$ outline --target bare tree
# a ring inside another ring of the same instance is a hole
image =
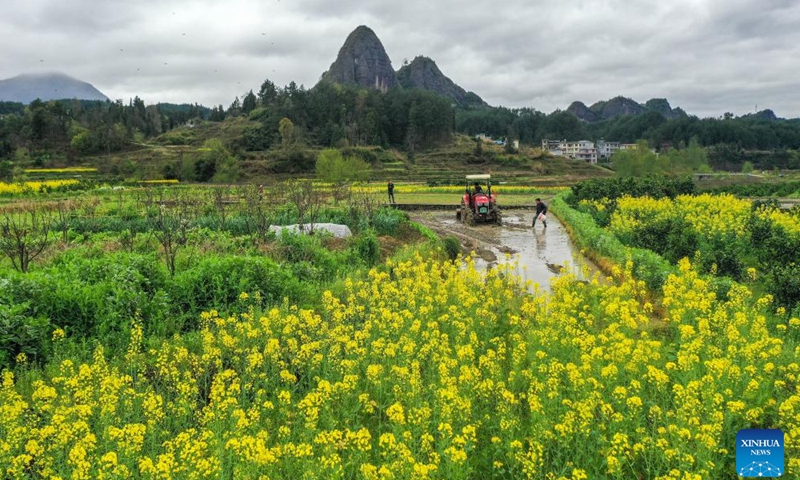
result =
[[[376,211],[381,207],[381,202],[378,196],[372,193],[351,189],[348,202],[350,217],[353,225],[358,225],[359,216],[362,215],[366,218],[368,222],[372,222]]]
[[[215,187],[213,190],[213,197],[214,205],[216,208],[218,216],[220,220],[220,230],[225,232],[226,226],[227,212],[228,202],[229,202],[225,187]]]
[[[250,235],[262,240],[266,237],[270,224],[269,213],[273,205],[279,205],[283,203],[283,200],[279,194],[272,192],[265,198],[258,187],[254,185],[244,187],[243,194],[245,214],[245,219],[248,231]]]
[[[171,276],[175,275],[175,262],[178,250],[186,244],[190,220],[190,202],[177,196],[173,199],[166,199],[161,190],[161,197],[157,203],[152,216],[148,216],[152,232],[162,246],[167,266]]]
[[[2,212],[0,231],[0,249],[11,261],[14,268],[24,273],[28,271],[31,262],[43,252],[52,240],[50,234],[53,222],[52,212],[32,202],[27,202],[12,207]]]
[[[57,204],[57,209],[58,223],[61,230],[62,238],[62,242],[67,243],[68,241],[69,224],[71,219],[75,216],[76,206],[74,201],[70,200],[59,200]]]
[[[298,213],[298,224],[310,223],[309,233],[313,233],[314,227],[320,211],[325,199],[321,192],[314,190],[311,180],[293,180],[285,184],[286,197],[289,203],[293,204],[296,208]]]

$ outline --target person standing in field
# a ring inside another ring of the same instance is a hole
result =
[[[536,212],[533,219],[532,224],[532,228],[534,227],[537,219],[541,220],[545,229],[547,226],[546,221],[547,207],[541,200],[540,198],[536,198]]]
[[[387,187],[388,193],[388,197],[389,203],[393,203],[391,204],[397,203],[395,202],[394,191],[394,185],[391,179],[388,183]]]

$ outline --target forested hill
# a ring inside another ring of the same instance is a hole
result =
[[[499,107],[495,108],[458,109],[456,117],[456,131],[471,134],[485,133],[492,136],[518,138],[522,144],[538,145],[542,138],[576,140],[580,139],[618,141],[625,143],[633,143],[640,139],[646,139],[656,149],[666,146],[686,145],[695,136],[702,146],[708,147],[723,144],[746,150],[800,149],[800,119],[779,119],[767,114],[749,115],[738,117],[727,115],[720,118],[703,118],[687,115],[669,120],[657,111],[650,110],[638,115],[620,115],[608,120],[602,120],[591,123],[579,120],[573,113],[558,110],[548,115],[533,109],[513,109]]]
[[[28,105],[14,102],[0,102],[0,160],[5,159],[33,157],[66,157],[73,159],[79,156],[118,151],[137,141],[159,135],[185,123],[190,119],[210,116],[211,110],[199,105],[189,105],[159,104],[147,106],[137,96],[126,105],[121,101],[57,100],[46,102],[35,100]]]

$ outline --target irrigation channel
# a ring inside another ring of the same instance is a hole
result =
[[[574,246],[562,224],[554,215],[548,214],[547,229],[538,220],[534,229],[530,227],[534,213],[532,209],[521,210],[503,209],[502,225],[483,224],[466,225],[456,219],[455,208],[448,210],[416,210],[408,212],[411,220],[422,224],[443,236],[452,235],[459,239],[465,252],[474,252],[477,267],[483,269],[491,268],[499,264],[517,264],[517,273],[521,278],[532,282],[531,291],[549,291],[550,278],[572,271],[578,280],[588,280],[599,270],[592,262],[581,254],[578,248]]]

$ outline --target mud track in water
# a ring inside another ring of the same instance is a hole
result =
[[[545,290],[549,290],[549,282],[552,277],[568,272],[574,272],[578,279],[587,279],[597,271],[596,267],[573,245],[564,227],[554,215],[548,215],[546,228],[539,220],[532,229],[533,210],[502,210],[502,225],[484,224],[469,225],[456,220],[455,208],[451,211],[417,211],[409,212],[412,221],[423,224],[441,236],[453,236],[459,239],[465,252],[474,252],[479,268],[490,268],[499,264],[517,262],[519,275],[526,280],[530,280]]]

